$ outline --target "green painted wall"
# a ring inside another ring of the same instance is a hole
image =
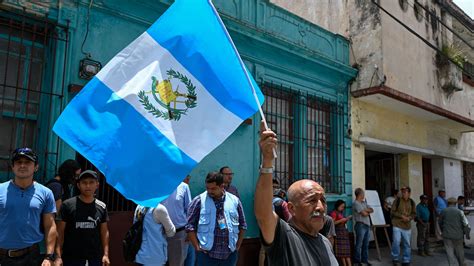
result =
[[[344,105],[348,114],[348,82],[356,75],[356,71],[349,66],[349,42],[341,36],[331,33],[264,0],[214,0],[216,5],[242,57],[258,82],[271,82],[299,90],[306,91]],[[128,44],[137,37],[163,13],[172,1],[157,1],[95,0],[90,10],[88,37],[83,49],[92,55],[92,59],[105,63]],[[258,175],[259,153],[257,145],[257,134],[260,118],[255,114],[250,125],[242,124],[227,141],[206,157],[192,173],[191,188],[194,196],[204,190],[204,178],[209,171],[218,169],[223,165],[229,165],[235,173],[234,182],[240,192],[249,227],[246,237],[258,237],[258,230],[253,213],[254,188]],[[66,0],[58,7],[46,4],[30,4],[30,8],[36,9],[40,13],[47,13],[50,18],[62,24],[70,24],[67,71],[67,84],[83,84],[87,82],[78,77],[79,62],[84,56],[80,49],[86,32],[86,25],[89,1],[78,1]],[[349,202],[351,198],[351,167],[350,138],[344,133],[345,158],[339,158],[345,162],[345,182],[346,194],[328,196],[330,203],[341,197]],[[61,141],[60,161],[74,156],[74,151]],[[346,115],[338,130],[347,131],[348,118]],[[63,100],[66,104],[74,95],[69,93]],[[12,6],[21,4],[17,1],[7,0]],[[45,5],[48,9],[41,9]]]

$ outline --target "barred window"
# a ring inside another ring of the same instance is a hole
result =
[[[325,189],[327,193],[344,193],[344,147],[343,142],[344,122],[344,108],[331,101],[319,98],[307,92],[296,91],[281,87],[266,84],[261,86],[265,95],[265,101],[263,108],[269,127],[278,134],[278,146],[277,151],[278,157],[275,163],[275,178],[279,181],[281,188],[287,189],[295,181],[301,179],[310,179],[319,182]]]
[[[0,137],[0,182],[11,177],[9,157],[11,152],[18,147],[29,147],[35,149],[39,156],[40,171],[35,177],[40,181],[54,176],[57,164],[58,152],[57,138],[51,134],[51,128],[54,121],[53,112],[55,105],[61,109],[61,100],[64,93],[66,52],[68,40],[63,35],[67,35],[68,29],[51,23],[45,19],[28,17],[25,13],[19,14],[0,8]],[[61,89],[61,93],[54,92]]]

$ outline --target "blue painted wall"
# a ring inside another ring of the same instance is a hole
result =
[[[356,75],[356,71],[349,66],[349,42],[342,37],[327,31],[269,3],[268,0],[215,0],[214,3],[218,9],[241,55],[258,82],[271,82],[311,93],[344,105],[347,115],[348,89],[348,82]],[[91,54],[92,58],[105,64],[118,52],[138,36],[163,13],[172,2],[164,0],[157,1],[95,0],[90,9],[88,37],[83,49]],[[208,156],[192,172],[191,188],[194,196],[204,190],[204,178],[208,171],[219,169],[222,165],[229,165],[235,173],[234,183],[240,191],[249,227],[246,237],[258,237],[258,230],[253,213],[254,188],[258,175],[259,154],[257,143],[260,116],[254,115],[251,126],[243,123],[227,141]],[[39,13],[47,13],[50,18],[64,24],[70,25],[66,84],[83,84],[87,82],[79,78],[79,61],[86,56],[80,50],[86,31],[89,1],[80,0],[76,1],[69,0],[62,2],[60,7],[44,4],[30,4],[29,8],[35,9]],[[339,158],[345,162],[345,186],[347,194],[328,196],[330,203],[340,198],[351,201],[351,167],[350,138],[344,133],[345,158]],[[74,156],[74,151],[65,144],[60,142],[60,161]],[[342,128],[336,129],[346,131],[349,118],[345,115]],[[65,105],[73,96],[70,92],[63,100]],[[18,1],[6,0],[12,5],[20,5]],[[55,116],[59,113],[58,103],[54,103],[52,107],[58,109]],[[59,47],[59,52],[67,47]]]

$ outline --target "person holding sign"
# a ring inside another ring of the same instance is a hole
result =
[[[411,191],[411,187],[401,187],[402,197],[395,200],[392,206],[391,215],[392,215],[393,233],[392,251],[391,252],[392,258],[394,265],[399,265],[400,248],[400,244],[402,244],[402,266],[406,266],[410,265],[411,259],[411,222],[416,216],[416,206],[414,201],[410,197]]]

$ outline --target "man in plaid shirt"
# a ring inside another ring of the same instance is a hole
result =
[[[206,178],[206,191],[194,198],[189,207],[188,212],[188,222],[186,226],[186,231],[191,242],[196,251],[196,257],[197,265],[236,265],[238,257],[238,251],[242,243],[244,234],[247,227],[241,202],[238,198],[230,193],[226,193],[224,189],[223,178],[223,174],[216,172],[210,172]]]

